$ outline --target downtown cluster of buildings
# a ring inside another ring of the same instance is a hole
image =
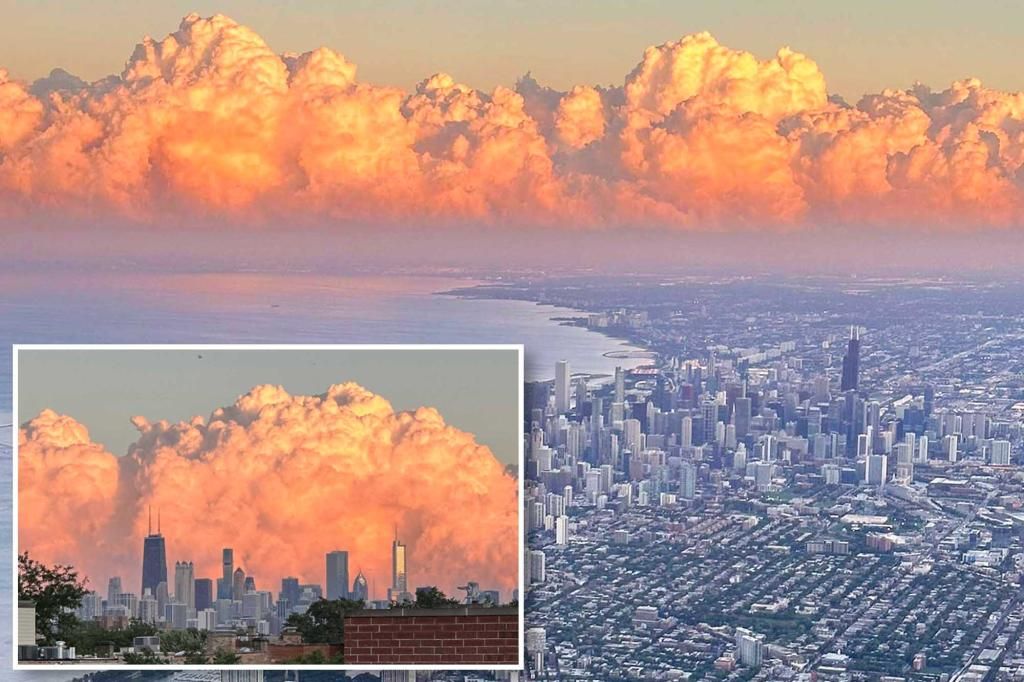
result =
[[[936,399],[954,390],[944,383],[902,381],[883,390],[862,385],[862,329],[854,327],[835,356],[838,339],[816,345],[787,341],[759,350],[712,348],[700,359],[669,357],[604,379],[573,375],[566,361],[556,363],[554,382],[530,384],[527,391],[526,502],[527,663],[532,677],[591,679],[594,675],[669,680],[685,671],[739,679],[812,679],[847,679],[859,667],[876,672],[912,672],[920,679],[969,666],[997,640],[996,629],[1020,626],[1017,601],[1005,601],[1009,588],[1024,577],[1021,531],[1024,527],[1024,484],[1017,467],[1024,444],[1024,415],[1000,405]],[[900,631],[899,644],[873,642],[871,628],[882,626]],[[865,572],[878,556],[885,566],[896,560],[893,577]],[[830,593],[836,589],[878,602],[873,610]],[[989,584],[946,584],[964,569]],[[961,619],[962,627],[942,627],[933,613]],[[894,595],[900,592],[919,608],[904,611]],[[630,622],[628,629],[604,624]]]
[[[255,576],[247,574],[242,566],[236,565],[234,549],[222,549],[222,574],[215,579],[196,576],[193,561],[175,561],[172,574],[167,558],[165,537],[160,533],[158,520],[157,530],[150,529],[144,540],[140,589],[137,593],[124,590],[120,576],[110,577],[106,596],[96,592],[86,594],[77,613],[80,620],[100,622],[107,629],[123,628],[133,619],[171,629],[214,630],[224,628],[247,628],[260,635],[277,635],[291,613],[303,613],[317,600],[351,599],[365,602],[368,608],[388,608],[392,603],[413,600],[408,588],[407,547],[396,536],[391,545],[392,580],[384,600],[373,601],[367,578],[360,570],[351,578],[348,551],[333,550],[325,555],[325,591],[321,583],[303,583],[296,577],[282,577],[276,600],[271,590],[258,588]]]

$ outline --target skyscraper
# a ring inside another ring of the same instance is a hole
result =
[[[570,372],[568,362],[564,360],[558,360],[555,366],[555,409],[558,414],[563,414],[569,412],[570,378]]]
[[[733,418],[737,439],[744,439],[749,433],[752,411],[752,401],[751,397],[741,396],[735,399],[733,407]]]
[[[624,394],[625,389],[624,378],[624,373],[621,367],[616,367],[614,377],[614,402],[621,403],[625,401]]]
[[[369,601],[369,595],[368,584],[367,580],[360,570],[353,581],[350,597],[351,599],[356,600]]]
[[[194,588],[195,597],[195,607],[197,612],[213,607],[214,603],[213,594],[213,584],[211,578],[199,578],[194,580],[195,590]]]
[[[279,595],[281,599],[286,599],[291,607],[293,607],[298,604],[301,593],[300,583],[297,577],[284,577],[281,582],[281,587]]]
[[[112,606],[118,603],[119,597],[122,591],[122,587],[121,578],[116,576],[110,578],[108,582],[108,592],[107,601],[108,605]]]
[[[683,499],[690,500],[695,499],[696,475],[696,469],[692,462],[683,462],[680,467],[680,494]]]
[[[852,327],[848,344],[848,349],[843,361],[841,383],[840,391],[855,391],[858,389],[859,377],[859,353],[860,349],[859,330],[857,327]]]
[[[396,528],[396,534],[392,546],[392,569],[393,575],[391,593],[391,598],[394,600],[399,599],[403,593],[407,593],[407,563],[406,546],[399,541]]]
[[[233,562],[233,549],[225,547],[222,551],[222,577],[218,584],[218,599],[233,599],[233,573],[234,569]]]
[[[348,551],[335,550],[326,554],[326,599],[331,600],[349,598],[348,585]]]
[[[190,616],[195,610],[195,593],[194,570],[193,563],[190,561],[186,562],[176,562],[175,567],[175,585],[174,596],[175,602],[186,605],[186,611]]]
[[[245,583],[246,577],[244,571],[239,567],[234,571],[231,584],[232,586],[232,599],[236,601],[241,601],[245,593]]]
[[[152,531],[151,520],[151,511],[148,533],[144,540],[142,574],[140,594],[145,594],[147,587],[155,596],[159,583],[167,581],[167,565],[165,543],[164,539],[160,532],[158,514],[158,527],[156,535]]]

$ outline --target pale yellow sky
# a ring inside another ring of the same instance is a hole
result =
[[[1024,25],[1024,2],[990,0],[972,2],[968,12],[961,1],[945,0],[892,3],[879,0],[846,3],[803,0],[695,2],[665,1],[614,2],[554,0],[550,2],[451,0],[435,2],[241,2],[236,0],[147,3],[118,1],[0,0],[0,65],[17,78],[34,79],[59,66],[90,80],[119,71],[139,40],[147,34],[160,38],[175,30],[182,16],[194,10],[204,15],[222,12],[258,31],[276,51],[304,51],[326,44],[358,64],[360,79],[408,88],[432,73],[445,70],[461,81],[482,89],[511,84],[528,70],[542,83],[564,90],[577,83],[619,84],[640,59],[645,47],[708,29],[724,44],[768,57],[784,44],[811,55],[827,77],[830,91],[851,99],[887,87],[906,88],[917,80],[941,89],[956,79],[974,75],[993,87],[1012,90],[1024,89],[1017,53],[1020,26]]]

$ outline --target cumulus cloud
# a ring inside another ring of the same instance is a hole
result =
[[[91,442],[86,428],[71,418],[46,411],[21,427],[19,435],[19,544],[41,561],[72,563],[92,578],[94,588],[103,588],[106,576],[121,575],[129,589],[139,581],[142,540],[147,531],[149,507],[160,511],[170,561],[193,560],[201,577],[220,575],[220,549],[233,546],[237,563],[256,579],[258,589],[278,590],[281,577],[293,575],[306,582],[324,583],[324,553],[336,549],[349,550],[351,575],[360,567],[382,597],[390,582],[390,545],[396,526],[409,551],[410,586],[435,584],[451,594],[468,579],[509,591],[517,582],[517,486],[488,448],[475,443],[474,436],[448,425],[433,407],[396,413],[385,399],[353,383],[343,383],[318,396],[293,396],[278,386],[260,385],[208,417],[178,423],[132,418],[141,435],[122,458]]]
[[[212,216],[227,224],[366,226],[391,223],[611,227],[635,225],[682,229],[749,227],[797,228],[808,223],[1020,227],[1024,222],[1024,94],[992,90],[969,78],[938,92],[921,86],[866,95],[853,107],[828,93],[825,76],[810,57],[785,47],[768,60],[721,44],[706,32],[648,48],[637,65],[617,87],[576,86],[563,93],[526,76],[513,87],[481,92],[444,73],[427,77],[410,93],[357,80],[356,66],[327,47],[300,55],[275,53],[256,33],[224,16],[187,16],[173,35],[139,44],[121,74],[89,85],[61,70],[29,86],[0,71],[0,213],[8,224],[39,207],[74,216],[114,217],[161,224],[169,217]]]

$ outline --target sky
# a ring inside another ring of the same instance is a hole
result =
[[[1024,21],[1024,4],[1010,0],[972,1],[969,12],[955,0],[892,2],[875,0],[853,3],[788,0],[780,2],[753,0],[710,2],[647,1],[625,2],[555,1],[551,2],[448,0],[436,2],[356,1],[327,2],[173,1],[154,3],[115,1],[3,0],[4,21],[0,23],[0,64],[20,78],[32,80],[59,66],[91,81],[119,71],[141,36],[163,37],[189,11],[207,15],[222,12],[253,28],[278,50],[301,52],[323,44],[359,64],[362,78],[409,89],[431,72],[445,71],[474,87],[489,90],[499,84],[510,85],[527,71],[543,82],[564,90],[577,83],[614,84],[633,66],[646,47],[706,29],[721,41],[767,58],[783,44],[812,55],[829,77],[829,91],[851,99],[889,87],[908,87],[918,80],[937,88],[970,75],[994,87],[1019,91],[1024,83],[1015,55]]]
[[[202,261],[223,256],[213,244],[223,235],[270,260],[304,247],[307,261],[321,256],[313,238],[279,252],[280,235],[323,234],[336,252],[368,254],[367,264],[381,264],[404,250],[428,262],[452,261],[454,252],[492,256],[590,233],[603,233],[585,248],[627,241],[664,257],[699,258],[719,235],[739,235],[746,258],[774,239],[797,243],[801,264],[837,253],[872,263],[948,263],[966,238],[986,245],[970,255],[980,269],[1024,259],[1010,248],[1024,229],[1024,96],[1015,60],[1021,3],[974,3],[966,14],[959,3],[776,3],[237,3],[176,5],[14,3],[0,32],[0,229],[24,247],[26,257],[51,256],[64,247],[117,260],[130,232],[153,244],[131,256],[175,259],[195,250]],[[662,249],[659,233],[673,235],[669,250]]]
[[[508,594],[518,581],[518,484],[484,441],[492,439],[503,454],[520,444],[518,356],[514,351],[387,351],[259,352],[175,350],[94,351],[33,351],[19,368],[19,422],[17,462],[18,549],[45,563],[71,564],[100,591],[114,575],[133,587],[139,585],[139,551],[150,528],[150,509],[166,540],[168,561],[194,560],[198,577],[218,575],[222,547],[233,547],[237,564],[263,589],[276,590],[285,575],[323,584],[326,552],[348,550],[351,571],[363,570],[379,599],[389,583],[390,548],[396,532],[408,548],[410,584],[437,586],[450,595],[471,578]],[[115,453],[90,432],[121,423],[131,414],[139,435],[127,454]],[[492,436],[479,439],[470,428]],[[188,421],[159,421],[180,416]]]
[[[516,351],[494,350],[25,350],[19,353],[19,421],[26,422],[47,408],[70,416],[87,426],[92,440],[121,456],[140,435],[129,419],[139,414],[151,421],[186,421],[197,415],[207,418],[215,408],[229,405],[258,384],[282,385],[290,394],[313,395],[324,393],[330,385],[352,380],[390,401],[395,410],[405,411],[424,406],[436,407],[448,423],[475,434],[479,442],[489,447],[503,463],[517,463],[519,442],[518,359]]]

